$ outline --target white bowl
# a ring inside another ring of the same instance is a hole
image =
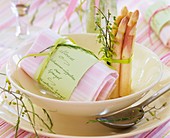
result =
[[[55,111],[59,113],[70,115],[93,116],[108,112],[119,110],[128,106],[134,103],[144,96],[148,90],[150,90],[154,85],[158,83],[161,78],[162,74],[162,65],[157,55],[147,48],[139,44],[135,43],[134,50],[134,58],[132,64],[132,87],[133,91],[130,95],[119,98],[109,100],[88,102],[76,101],[67,101],[57,100],[51,97],[47,97],[40,92],[40,88],[37,85],[23,70],[19,69],[17,73],[18,78],[20,82],[25,89],[20,86],[18,81],[16,81],[16,65],[20,59],[28,49],[32,42],[25,45],[12,56],[8,63],[6,67],[6,72],[9,79],[14,86],[14,87],[27,95],[33,103],[37,105],[50,111]],[[74,34],[68,36],[73,39],[80,45],[90,50],[94,51],[94,53],[98,53],[99,48],[100,44],[97,43],[95,34]]]

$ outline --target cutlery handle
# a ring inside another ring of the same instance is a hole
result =
[[[140,104],[143,108],[144,107],[152,102],[161,96],[165,93],[169,91],[170,89],[170,83],[168,84],[164,87],[158,91],[152,96],[147,99]]]

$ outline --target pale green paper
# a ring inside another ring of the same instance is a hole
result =
[[[65,46],[59,46],[57,50],[52,56],[45,69],[40,79],[40,83],[45,87],[51,90],[58,99],[67,100],[69,99],[74,89],[77,85],[79,81],[81,78],[89,68],[97,62],[98,62],[98,59],[96,57],[81,49],[74,48]]]
[[[151,6],[146,10],[145,15],[146,20],[149,22],[149,19],[152,18],[151,22],[151,26],[152,28],[156,33],[156,34],[160,35],[159,34],[162,28],[166,23],[170,21],[170,9],[163,10],[158,13],[153,17],[151,16],[155,13],[154,12],[162,8],[165,8],[167,5],[162,1],[160,1],[156,3]]]

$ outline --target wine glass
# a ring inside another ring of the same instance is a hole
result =
[[[11,9],[14,14],[15,14],[16,18],[16,36],[21,37],[19,38],[24,38],[30,34],[28,20],[28,13],[30,8],[31,0],[11,0]]]

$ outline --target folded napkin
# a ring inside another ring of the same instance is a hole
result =
[[[74,89],[69,99],[69,100],[74,101],[89,101],[102,100],[107,99],[109,95],[113,90],[115,86],[115,81],[118,77],[118,73],[114,70],[111,69],[102,62],[98,60],[97,61],[97,62],[88,69],[83,75]],[[50,46],[54,45],[57,39],[61,38],[62,37],[53,32],[49,30],[44,30],[46,31],[41,32],[35,40],[29,50],[27,51],[26,55],[38,53],[42,51]],[[45,60],[46,56],[39,56],[35,57],[31,56],[33,57],[27,57],[22,60],[20,64],[22,69],[32,78],[35,79],[35,75],[41,63]],[[65,82],[65,87],[67,87],[67,82]],[[81,66],[77,65],[78,69],[79,68]]]
[[[156,2],[154,0],[145,2],[141,7],[141,12],[143,12],[145,18],[149,25],[149,29],[152,28],[152,29],[157,35],[165,46],[170,48],[170,34],[169,36],[170,28],[170,6],[167,2],[160,0],[156,1]]]

